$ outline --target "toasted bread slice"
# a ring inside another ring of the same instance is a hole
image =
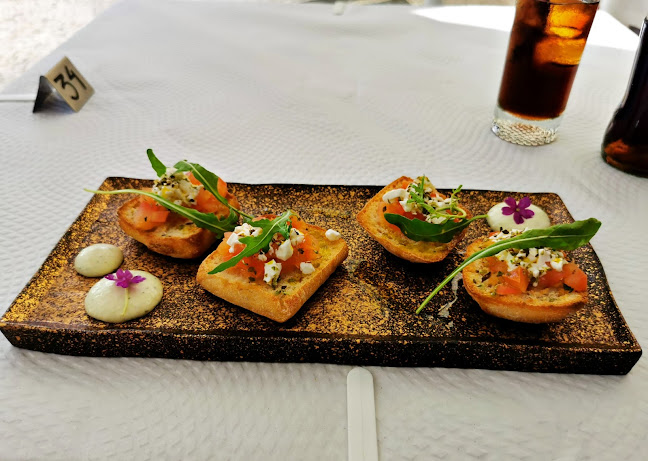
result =
[[[139,198],[137,197],[125,203],[118,209],[119,225],[126,234],[145,245],[151,250],[158,253],[176,258],[185,259],[195,258],[203,254],[217,239],[215,234],[205,229],[200,228],[190,221],[172,212],[169,215],[167,221],[150,230],[140,230],[134,226],[135,218],[135,213],[139,205]]]
[[[276,288],[262,281],[252,281],[232,268],[216,274],[207,273],[226,260],[222,257],[230,248],[224,240],[218,248],[205,259],[200,266],[197,275],[197,282],[211,293],[227,301],[278,322],[284,322],[293,317],[300,308],[309,298],[330,276],[348,255],[348,248],[344,240],[329,241],[325,235],[326,230],[316,226],[308,224],[306,230],[318,244],[320,258],[312,262],[316,270],[312,274],[306,275],[299,273],[291,273],[286,279],[280,278]]]
[[[404,183],[411,184],[414,180],[406,176],[402,176],[385,187],[369,201],[357,215],[357,220],[368,233],[389,252],[399,257],[415,263],[431,263],[443,260],[465,235],[465,230],[459,233],[448,243],[417,241],[408,238],[395,226],[388,223],[384,217],[384,211],[385,203],[383,199],[384,194],[391,190],[402,188]],[[470,217],[470,213],[466,208],[462,207]]]
[[[587,292],[568,291],[564,287],[532,288],[525,293],[517,295],[500,295],[496,294],[497,285],[485,283],[490,276],[488,264],[486,258],[481,258],[463,269],[463,280],[465,288],[470,295],[480,306],[484,312],[494,316],[514,321],[528,323],[541,323],[558,322],[583,307],[587,301]],[[466,257],[492,244],[487,238],[472,243],[467,248]]]

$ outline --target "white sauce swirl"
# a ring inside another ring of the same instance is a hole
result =
[[[108,244],[95,244],[87,247],[80,251],[74,261],[75,270],[80,274],[87,277],[98,277],[106,275],[115,271],[123,263],[123,255],[121,249],[114,245]]]
[[[120,323],[144,316],[150,312],[160,302],[163,292],[163,286],[159,279],[146,271],[132,270],[133,276],[142,276],[146,279],[139,283],[130,285],[127,289],[117,286],[115,282],[104,278],[98,281],[88,292],[85,299],[85,308],[88,315],[98,320],[111,323]],[[128,302],[126,306],[126,297],[128,293]]]

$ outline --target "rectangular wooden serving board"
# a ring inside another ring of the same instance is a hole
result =
[[[560,323],[540,325],[519,324],[485,315],[460,286],[457,300],[445,314],[440,308],[454,298],[449,287],[443,290],[420,316],[413,312],[434,287],[460,263],[466,243],[489,232],[485,222],[472,223],[462,244],[443,262],[425,265],[404,262],[386,251],[366,234],[354,218],[359,210],[381,187],[368,186],[259,185],[231,184],[231,188],[240,201],[242,209],[254,214],[279,213],[290,207],[309,223],[340,231],[350,248],[349,257],[291,320],[281,325],[228,303],[208,293],[194,282],[200,260],[183,261],[157,255],[123,233],[117,223],[116,209],[131,197],[124,195],[95,195],[0,321],[0,329],[13,345],[33,350],[70,355],[159,357],[226,361],[315,362],[362,365],[482,368],[525,371],[606,374],[627,374],[641,356],[641,349],[614,301],[602,267],[591,245],[572,252],[572,257],[589,276],[589,301],[585,308]],[[106,324],[86,316],[83,297],[97,280],[76,274],[72,264],[79,250],[94,243],[112,243],[124,250],[123,268],[145,270],[162,279],[165,294],[159,306],[143,318],[120,324]],[[526,195],[546,211],[554,224],[574,221],[557,194],[466,190],[461,193],[462,201],[475,215],[486,213],[491,206],[509,196],[519,199]],[[148,187],[152,181],[109,177],[100,188],[104,190]]]

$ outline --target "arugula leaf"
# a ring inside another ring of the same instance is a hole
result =
[[[290,235],[290,217],[294,215],[293,211],[288,210],[281,215],[271,220],[263,219],[251,223],[255,227],[259,227],[263,229],[262,233],[257,236],[242,237],[238,240],[247,246],[237,255],[227,261],[220,264],[208,273],[215,274],[234,266],[245,257],[251,256],[259,252],[268,250],[273,237],[277,233],[279,233],[288,239]]]
[[[147,155],[152,167],[156,173],[158,177],[162,177],[166,172],[167,168],[155,155],[151,149],[147,149]]]
[[[243,212],[233,207],[218,191],[218,185],[219,177],[215,174],[209,171],[200,165],[195,163],[191,163],[185,160],[183,160],[176,163],[174,166],[178,172],[191,172],[196,179],[202,184],[207,191],[211,193],[222,203],[235,212],[249,219],[253,219],[254,217]]]
[[[444,224],[436,224],[416,219],[410,219],[401,215],[390,213],[385,213],[384,216],[389,223],[398,226],[404,235],[412,240],[445,243],[450,242],[456,234],[468,227],[470,223],[476,220],[485,218],[486,215],[476,216],[470,219],[461,219],[458,223],[453,219],[448,219]]]
[[[168,200],[153,193],[145,191],[133,189],[128,189],[109,191],[101,191],[85,189],[85,191],[98,194],[108,195],[133,193],[150,197],[166,208],[192,221],[197,226],[208,230],[216,234],[217,238],[222,238],[225,232],[231,231],[235,228],[238,221],[238,215],[235,211],[230,209],[230,213],[227,217],[220,219],[213,213],[203,213],[196,210],[178,205]]]
[[[470,264],[479,259],[495,255],[501,251],[511,248],[518,249],[527,249],[537,247],[547,247],[557,250],[571,251],[587,244],[601,226],[601,222],[594,218],[567,224],[555,225],[549,228],[528,230],[515,237],[502,240],[474,253],[463,261],[447,278],[442,281],[417,309],[416,314],[420,313],[433,297],[462,270]]]

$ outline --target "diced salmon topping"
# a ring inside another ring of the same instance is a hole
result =
[[[319,248],[316,242],[308,231],[308,227],[305,222],[297,217],[293,216],[290,220],[292,227],[300,232],[304,237],[301,242],[294,244],[291,243],[293,250],[292,256],[285,260],[281,260],[276,256],[277,250],[282,242],[278,241],[273,241],[270,246],[270,249],[261,256],[258,254],[242,258],[235,266],[228,269],[242,276],[246,277],[251,281],[262,281],[264,276],[264,267],[267,262],[274,260],[281,265],[281,277],[301,272],[300,263],[313,262],[319,258],[318,252]],[[245,247],[243,243],[238,243],[233,246],[233,252],[230,252],[230,246],[226,244],[232,233],[226,233],[223,242],[217,249],[223,259],[227,260],[239,254]],[[263,216],[268,219],[273,219],[275,216]],[[255,225],[252,221],[251,225]]]
[[[135,213],[135,219],[134,226],[140,230],[150,230],[165,222],[171,212],[163,206],[158,204],[153,198],[146,196],[139,196],[140,201],[139,206]],[[219,216],[224,216],[228,214],[229,210],[227,206],[219,201],[215,196],[202,188],[196,197],[196,203],[191,208],[204,213],[213,213]],[[239,207],[238,201],[228,190],[227,183],[219,178],[217,187],[218,193],[226,199],[235,209]],[[187,175],[191,183],[196,185],[201,184],[190,172]]]

